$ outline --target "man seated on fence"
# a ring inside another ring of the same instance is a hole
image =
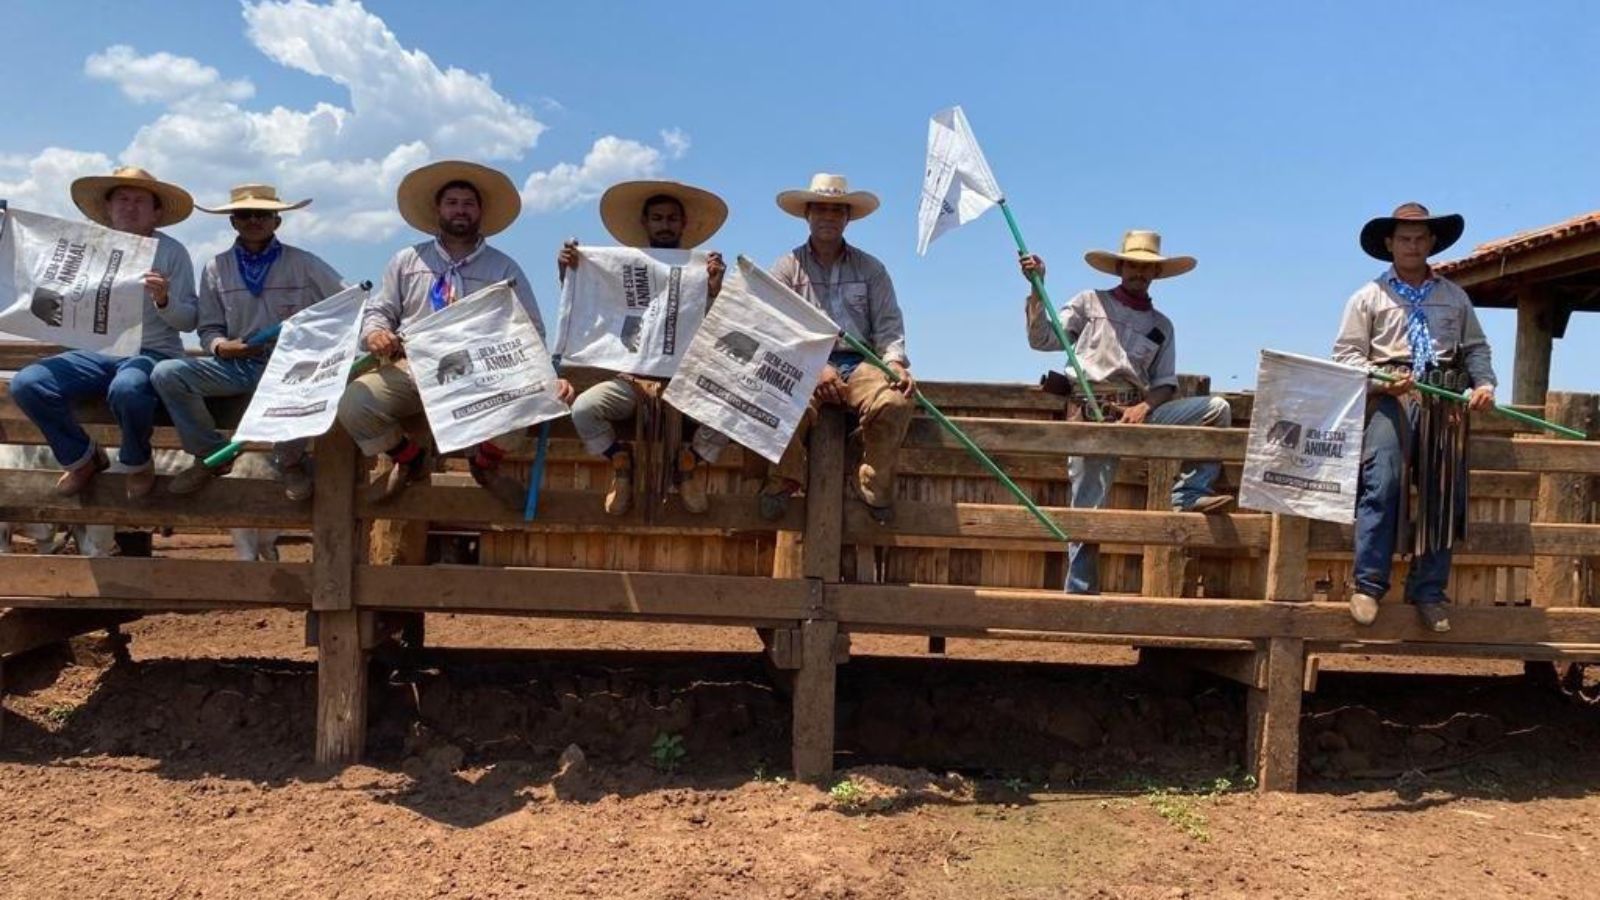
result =
[[[1087,290],[1071,298],[1061,309],[1061,323],[1107,422],[1226,427],[1231,424],[1231,410],[1224,398],[1208,397],[1173,399],[1177,388],[1175,328],[1168,317],[1155,309],[1149,290],[1154,280],[1181,275],[1196,267],[1193,257],[1162,257],[1160,235],[1152,231],[1128,231],[1119,252],[1093,250],[1084,255],[1089,267],[1121,279],[1111,290]],[[1211,493],[1221,468],[1217,461],[1189,461],[1171,490],[1172,510],[1213,513],[1227,509],[1234,498]],[[1098,509],[1107,506],[1117,466],[1117,458],[1071,456],[1068,461],[1072,508]],[[1098,592],[1098,545],[1086,543],[1070,544],[1066,592],[1089,595]],[[1029,344],[1036,351],[1062,351],[1037,291],[1030,291],[1026,305]],[[1070,421],[1092,421],[1092,416],[1074,378],[1062,385]],[[1045,278],[1045,264],[1035,254],[1021,260],[1023,276]],[[1046,386],[1062,382],[1059,374],[1046,377]]]
[[[1413,556],[1404,594],[1428,628],[1439,633],[1449,630],[1446,590],[1454,540],[1465,533],[1467,412],[1460,404],[1417,393],[1415,384],[1422,381],[1460,393],[1471,387],[1470,409],[1492,408],[1496,383],[1489,345],[1467,294],[1458,285],[1434,275],[1427,258],[1451,246],[1465,230],[1461,215],[1432,216],[1422,204],[1406,203],[1389,216],[1372,219],[1361,230],[1360,245],[1368,255],[1393,265],[1362,287],[1348,300],[1333,351],[1335,361],[1365,368],[1379,368],[1400,379],[1391,383],[1370,378],[1356,511],[1351,616],[1362,625],[1371,624],[1390,585],[1392,556],[1398,539]],[[1419,487],[1419,507],[1408,516],[1411,483]]]
[[[149,377],[157,362],[184,355],[181,333],[194,329],[198,312],[190,254],[181,243],[156,229],[177,224],[189,216],[194,205],[189,193],[136,167],[122,167],[109,176],[80,177],[71,186],[72,200],[89,220],[116,230],[156,238],[159,243],[152,271],[145,275],[146,299],[142,325],[142,346],[138,356],[118,357],[86,350],[72,350],[24,367],[13,379],[10,388],[13,401],[45,435],[57,462],[67,470],[56,484],[59,495],[78,495],[111,462],[75,419],[72,404],[87,398],[105,398],[120,431],[119,462],[129,470],[125,490],[130,499],[146,496],[154,486],[155,476],[150,443],[159,399]]]
[[[516,261],[486,243],[486,238],[507,229],[521,212],[520,194],[510,179],[498,170],[465,161],[440,161],[405,175],[397,192],[400,214],[410,226],[435,237],[398,252],[387,265],[379,288],[362,315],[361,344],[381,361],[377,369],[355,378],[342,396],[337,418],[366,455],[386,454],[394,464],[386,477],[372,484],[371,498],[379,502],[397,497],[410,483],[427,477],[433,469],[432,453],[424,443],[407,435],[404,425],[422,414],[422,402],[404,355],[403,334],[405,327],[471,294],[500,281],[514,280],[514,291],[542,337],[545,330],[531,286]],[[525,498],[523,485],[498,470],[504,454],[494,443],[479,444],[469,458],[472,478],[508,506],[521,511]],[[571,403],[573,390],[563,379],[557,387],[561,401]]]
[[[837,326],[868,345],[897,374],[895,382],[840,340],[819,380],[808,416],[800,424],[778,464],[771,466],[758,498],[763,519],[780,520],[786,511],[789,498],[804,487],[807,473],[806,436],[819,404],[844,405],[858,416],[863,460],[847,484],[880,523],[892,521],[897,457],[913,416],[915,383],[906,353],[904,321],[889,273],[879,260],[845,241],[844,232],[849,222],[866,217],[878,208],[879,200],[873,193],[849,190],[845,176],[821,173],[814,175],[808,189],[783,191],[776,200],[782,211],[808,222],[809,239],[776,261],[770,274],[827,314]]]
[[[205,403],[206,398],[250,394],[262,376],[273,342],[259,339],[295,313],[342,290],[341,276],[329,265],[311,252],[281,243],[276,237],[282,212],[300,209],[312,202],[284,203],[272,185],[247,184],[232,188],[229,204],[202,211],[227,215],[237,235],[234,245],[207,262],[200,279],[198,329],[201,346],[212,356],[164,360],[156,365],[151,378],[175,425],[185,450],[196,457],[192,465],[173,478],[167,489],[174,494],[191,494],[232,469],[231,463],[208,468],[203,460],[227,443]],[[305,440],[283,443],[274,449],[274,460],[290,500],[310,498],[313,483],[304,461]]]
[[[633,181],[613,185],[600,199],[600,214],[605,227],[622,246],[658,249],[692,249],[710,239],[727,219],[727,206],[722,199],[705,190],[675,182]],[[606,457],[612,464],[612,482],[604,498],[604,512],[620,516],[629,510],[633,494],[635,455],[632,447],[617,438],[614,424],[634,416],[642,399],[658,397],[668,381],[663,379],[621,374],[586,389],[572,405],[572,423],[589,453]],[[689,446],[675,448],[675,480],[685,509],[695,514],[707,512],[708,465],[715,462],[729,442],[726,436],[697,422]],[[708,302],[718,296],[726,266],[720,253],[708,252],[706,267],[709,279]],[[575,239],[565,243],[557,258],[560,279],[580,261]]]

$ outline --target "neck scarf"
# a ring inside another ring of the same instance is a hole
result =
[[[1142,298],[1134,296],[1119,285],[1111,292],[1113,297],[1124,305],[1137,311],[1148,312],[1152,310],[1153,306],[1151,298],[1147,295]]]
[[[482,238],[470,253],[458,260],[453,261],[442,243],[436,240],[435,248],[440,257],[446,262],[445,268],[438,273],[429,293],[430,303],[434,311],[439,311],[463,298],[466,293],[461,270],[477,259],[486,247],[486,242]]]
[[[266,280],[271,267],[281,254],[282,246],[275,237],[266,249],[257,254],[248,250],[240,243],[236,242],[233,249],[237,266],[245,285],[252,296],[259,298],[264,291]]]
[[[1402,280],[1396,273],[1388,277],[1388,285],[1407,305],[1406,337],[1412,353],[1412,364],[1414,368],[1424,371],[1434,368],[1438,361],[1434,342],[1423,307],[1426,301],[1439,281],[1431,276],[1419,288]]]

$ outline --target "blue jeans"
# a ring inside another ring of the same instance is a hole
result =
[[[254,390],[266,366],[265,358],[239,359],[222,359],[213,357],[164,360],[156,365],[150,379],[167,409],[185,450],[198,457],[204,457],[224,446],[228,441],[217,429],[215,421],[205,402],[207,397],[230,397],[249,393]]]
[[[1408,486],[1401,481],[1403,436],[1416,425],[1416,405],[1408,416],[1395,396],[1381,396],[1366,425],[1357,498],[1354,549],[1354,582],[1356,590],[1381,600],[1391,587],[1391,561],[1397,540],[1400,503]],[[1405,588],[1406,598],[1415,603],[1444,602],[1452,556],[1450,548],[1418,555],[1412,562]],[[1458,515],[1465,516],[1465,509],[1458,509]]]
[[[121,432],[119,462],[131,468],[141,468],[152,462],[150,445],[154,416],[159,400],[149,376],[152,370],[165,355],[148,350],[135,357],[116,357],[92,351],[72,350],[39,361],[20,370],[10,384],[12,400],[43,433],[58,464],[65,468],[76,468],[90,461],[95,444],[74,417],[73,403],[88,398],[104,398]]]
[[[1109,500],[1117,464],[1115,457],[1074,457],[1067,459],[1072,508],[1103,509]],[[1203,396],[1171,400],[1152,411],[1146,419],[1146,423],[1160,425],[1198,425],[1224,427],[1231,425],[1231,408],[1223,398]],[[1212,486],[1222,469],[1218,461],[1187,461],[1171,491],[1170,506],[1181,510],[1191,508],[1197,501],[1211,493]],[[1098,543],[1069,543],[1065,592],[1075,594],[1098,594]]]

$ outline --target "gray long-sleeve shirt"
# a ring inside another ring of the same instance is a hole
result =
[[[890,277],[880,260],[846,243],[843,254],[832,266],[825,269],[815,256],[808,241],[778,259],[769,273],[823,311],[841,328],[869,345],[887,362],[909,363],[906,352],[904,321]],[[836,345],[836,351],[848,351],[849,347],[841,340]]]
[[[243,279],[232,247],[217,255],[203,269],[200,283],[198,330],[201,346],[212,353],[217,343],[232,339],[244,339],[263,329],[280,323],[295,313],[342,290],[344,285],[337,271],[313,253],[283,244],[281,253],[269,269],[261,296],[252,295]]]
[[[159,241],[152,269],[168,279],[168,294],[166,307],[159,307],[146,296],[143,318],[141,346],[143,350],[156,352],[170,358],[182,356],[185,352],[181,337],[182,332],[196,329],[198,306],[192,260],[184,245],[163,232],[158,231],[151,235]]]
[[[1154,388],[1177,385],[1175,331],[1171,319],[1153,308],[1147,311],[1136,310],[1117,300],[1110,292],[1088,290],[1075,295],[1061,309],[1061,323],[1087,379],[1098,389],[1119,390],[1131,388],[1146,393]],[[1039,296],[1030,293],[1026,307],[1029,346],[1040,351],[1062,350],[1061,344],[1051,327]]]
[[[430,292],[438,274],[446,270],[449,264],[436,241],[427,241],[399,251],[386,266],[378,292],[370,298],[363,314],[360,345],[365,349],[368,335],[379,328],[395,332],[432,313]],[[527,279],[516,262],[494,247],[484,246],[478,256],[460,270],[466,296],[500,281],[515,280],[513,291],[530,316],[541,338],[546,334],[535,296]]]
[[[1413,358],[1407,335],[1408,304],[1393,291],[1387,281],[1396,274],[1392,267],[1356,291],[1347,303],[1333,350],[1333,359],[1341,363],[1364,367],[1372,365],[1411,364]],[[1462,363],[1475,386],[1498,385],[1492,365],[1491,350],[1467,293],[1451,281],[1440,278],[1423,306],[1440,364]]]

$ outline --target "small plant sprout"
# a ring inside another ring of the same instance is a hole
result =
[[[651,748],[651,759],[657,769],[670,775],[674,773],[687,754],[681,735],[664,733],[659,733]]]

